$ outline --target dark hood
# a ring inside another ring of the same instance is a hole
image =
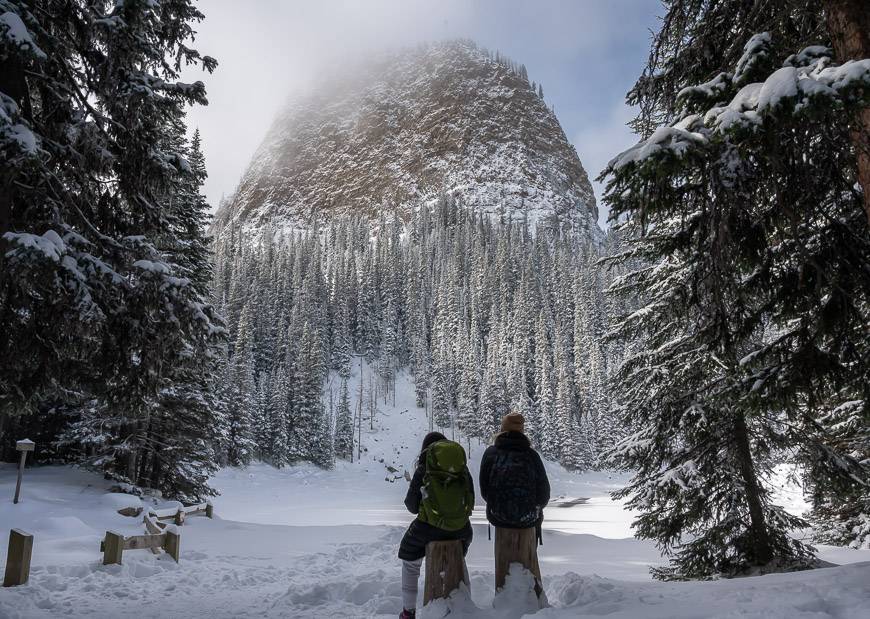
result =
[[[498,448],[513,450],[523,450],[531,448],[530,442],[526,435],[522,433],[514,431],[499,433],[495,438],[494,445]]]

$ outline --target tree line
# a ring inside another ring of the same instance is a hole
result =
[[[607,376],[621,347],[601,342],[611,308],[603,296],[598,247],[582,237],[529,226],[525,221],[491,220],[443,195],[433,209],[419,208],[406,223],[399,218],[334,217],[305,231],[260,230],[254,240],[250,233],[229,226],[216,234],[215,303],[227,320],[231,344],[221,384],[228,404],[224,454],[227,463],[243,464],[255,457],[280,465],[305,459],[326,466],[335,455],[334,436],[348,435],[346,406],[341,404],[332,416],[325,410],[321,390],[329,370],[346,381],[355,355],[365,358],[387,391],[400,370],[412,372],[418,406],[430,406],[435,424],[469,439],[488,440],[508,410],[524,413],[531,438],[546,456],[578,471],[601,465],[602,455],[622,433],[609,411]],[[345,381],[339,394],[339,404],[349,398]]]

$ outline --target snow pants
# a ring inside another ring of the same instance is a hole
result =
[[[402,580],[401,584],[403,607],[405,609],[411,610],[415,608],[418,594],[419,578],[423,560],[422,558],[413,561],[403,560],[402,565]],[[470,577],[466,566],[464,566],[464,577],[466,582],[470,584]]]
[[[423,558],[412,561],[403,560],[402,565],[402,581],[401,586],[402,594],[403,608],[410,610],[415,609],[418,592],[418,584]]]

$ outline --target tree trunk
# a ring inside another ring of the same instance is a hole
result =
[[[837,60],[841,62],[870,58],[870,8],[866,0],[825,0],[824,4],[828,31]],[[858,181],[863,191],[865,214],[870,225],[870,107],[865,107],[856,116],[850,135],[856,153]]]
[[[0,412],[0,461],[3,461],[4,451],[4,447],[6,443],[5,439],[5,435],[8,415],[6,413]]]
[[[139,454],[138,477],[139,485],[143,484],[151,488],[158,488],[156,472],[160,457],[155,446],[156,445],[154,423],[153,418],[149,415],[148,419],[144,422],[147,429],[144,432],[145,438],[138,450]]]
[[[735,416],[734,429],[734,438],[736,442],[738,461],[740,471],[745,487],[746,497],[750,514],[750,530],[753,537],[756,563],[761,566],[769,564],[774,559],[770,539],[765,520],[761,498],[761,491],[754,468],[746,422],[743,414],[738,412]]]
[[[0,181],[0,286],[4,285],[3,279],[6,270],[4,264],[6,251],[8,251],[7,242],[4,237],[5,233],[11,231],[12,205],[12,178],[4,173],[4,177]]]
[[[14,56],[3,60],[0,64],[0,91],[13,99],[26,119],[33,120],[27,83],[23,65]],[[5,272],[4,257],[7,250],[7,243],[3,236],[12,229],[13,221],[13,187],[16,171],[6,167],[0,174],[0,287],[2,287]]]
[[[152,453],[152,463],[149,481],[150,487],[159,489],[161,485],[163,470],[163,459],[156,453]]]

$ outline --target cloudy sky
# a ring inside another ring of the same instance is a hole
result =
[[[636,141],[624,124],[634,115],[624,104],[624,95],[642,69],[648,50],[650,29],[655,28],[660,6],[656,0],[201,0],[198,4],[207,19],[198,25],[197,48],[219,60],[219,68],[210,76],[193,69],[184,75],[187,80],[202,79],[206,84],[211,105],[190,112],[191,125],[201,129],[209,173],[205,192],[214,207],[224,194],[231,194],[274,117],[287,98],[304,92],[318,75],[371,50],[408,46],[420,41],[459,37],[472,38],[484,47],[502,52],[527,66],[530,79],[542,83],[546,99],[553,107],[568,137],[575,146],[592,180],[611,157]]]

